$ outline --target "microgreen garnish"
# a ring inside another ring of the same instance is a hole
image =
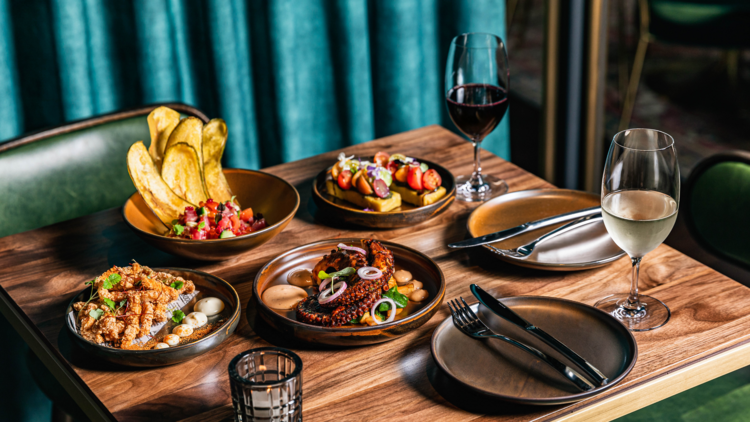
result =
[[[402,294],[398,291],[397,287],[393,287],[385,293],[384,292],[383,297],[391,298],[396,304],[396,308],[404,308],[408,303],[408,297]],[[381,322],[387,319],[391,307],[390,303],[384,302],[378,306],[376,310],[376,314]]]
[[[173,230],[175,234],[175,235],[179,236],[182,235],[182,234],[184,230],[184,226],[176,223],[174,224],[173,225]]]
[[[199,229],[203,229],[204,228],[206,224],[205,221],[201,221],[199,225],[198,226]]]
[[[110,274],[108,278],[103,281],[102,287],[105,289],[111,289],[117,284],[121,281],[122,277],[118,274]]]
[[[352,275],[357,271],[352,267],[347,267],[339,271],[329,274],[328,274],[324,271],[320,271],[319,273],[319,277],[321,280],[334,277],[336,276],[341,277],[347,277]]]
[[[95,309],[89,312],[89,316],[97,320],[104,314],[104,311],[100,309]]]
[[[108,298],[103,298],[103,300],[108,307],[113,311],[115,310],[116,305],[114,301]]]
[[[172,315],[172,318],[171,318],[174,323],[179,324],[181,323],[185,316],[184,312],[180,310],[175,310]]]
[[[181,289],[183,287],[184,283],[183,281],[177,280],[179,281],[175,281],[170,284],[170,287],[177,290]]]

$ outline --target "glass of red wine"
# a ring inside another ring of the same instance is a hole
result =
[[[474,147],[474,170],[472,174],[457,176],[457,198],[464,201],[477,202],[486,201],[493,197],[507,192],[508,187],[505,181],[494,176],[481,174],[479,147],[482,140],[496,128],[506,113],[508,106],[509,68],[505,46],[501,38],[495,35],[484,33],[467,33],[455,37],[451,43],[446,66],[445,86],[447,106],[451,119],[458,129],[469,138]]]

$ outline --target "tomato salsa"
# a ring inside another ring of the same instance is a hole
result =
[[[238,205],[231,200],[222,203],[209,199],[205,202],[201,201],[197,210],[191,206],[185,207],[185,211],[180,214],[179,218],[172,221],[172,228],[167,236],[180,238],[197,240],[227,238],[243,235],[262,229],[268,226],[261,213],[253,214],[252,207],[241,210]]]

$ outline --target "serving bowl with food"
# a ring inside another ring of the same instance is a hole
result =
[[[158,107],[147,117],[152,139],[149,149],[140,141],[132,145],[127,154],[128,171],[137,190],[123,206],[123,218],[136,234],[158,248],[175,255],[202,260],[225,260],[254,249],[280,233],[292,219],[299,206],[299,195],[294,187],[282,179],[270,174],[258,171],[222,168],[221,160],[228,133],[226,123],[220,119],[213,119],[206,124],[194,117],[180,118],[180,114],[165,107]]]
[[[134,263],[127,267],[113,267],[94,279],[83,283],[88,287],[72,299],[66,312],[67,326],[75,341],[85,350],[95,356],[122,365],[146,367],[170,365],[190,359],[208,351],[217,346],[233,333],[239,322],[240,304],[238,295],[232,286],[222,279],[200,271],[172,268],[154,269]]]
[[[399,154],[390,154],[381,151],[372,157],[358,157],[341,153],[336,163],[319,174],[313,184],[313,199],[318,207],[322,217],[359,225],[376,228],[394,228],[416,224],[433,217],[448,208],[455,197],[455,180],[449,171],[436,163]]]
[[[256,276],[253,286],[253,300],[250,306],[254,306],[264,320],[281,332],[306,342],[350,346],[372,344],[392,340],[421,326],[437,312],[445,294],[445,280],[439,267],[427,256],[413,249],[390,242],[371,239],[335,239],[321,241],[296,248],[281,255],[264,266]]]

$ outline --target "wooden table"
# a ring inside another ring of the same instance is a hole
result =
[[[95,420],[226,420],[232,417],[227,366],[232,357],[245,350],[270,344],[287,345],[270,332],[255,334],[243,312],[236,334],[212,352],[180,365],[154,369],[117,369],[74,353],[63,324],[66,305],[87,281],[114,265],[126,265],[132,259],[149,266],[182,266],[208,271],[232,283],[240,294],[243,307],[249,302],[254,275],[265,262],[293,247],[326,238],[371,236],[391,240],[423,251],[440,265],[447,279],[446,299],[471,296],[468,285],[477,282],[501,295],[544,295],[562,297],[592,304],[606,295],[627,290],[630,263],[626,258],[599,269],[562,273],[523,269],[495,260],[482,250],[452,251],[444,245],[465,238],[467,217],[476,205],[457,202],[434,220],[412,227],[388,231],[343,229],[317,224],[309,212],[314,206],[310,200],[311,180],[323,168],[332,163],[339,150],[265,170],[289,180],[299,191],[303,202],[293,222],[276,239],[242,257],[219,263],[190,262],[158,251],[134,236],[122,220],[117,208],[29,232],[0,238],[0,303],[3,312],[82,408]],[[566,406],[521,408],[501,403],[477,402],[446,380],[435,365],[428,348],[432,331],[448,314],[446,307],[416,332],[387,343],[357,349],[328,349],[312,346],[294,348],[304,361],[304,416],[306,421],[351,420],[436,420],[457,421],[480,420],[604,420],[618,417],[744,366],[750,363],[750,290],[663,244],[645,259],[641,273],[641,290],[666,302],[674,313],[667,326],[651,332],[635,333],[640,353],[636,366],[621,384],[594,398]],[[365,155],[381,150],[400,152],[441,163],[456,175],[471,172],[471,145],[442,127],[432,126],[347,148],[347,152]],[[486,172],[507,179],[511,191],[553,187],[546,182],[485,151],[481,161]]]

